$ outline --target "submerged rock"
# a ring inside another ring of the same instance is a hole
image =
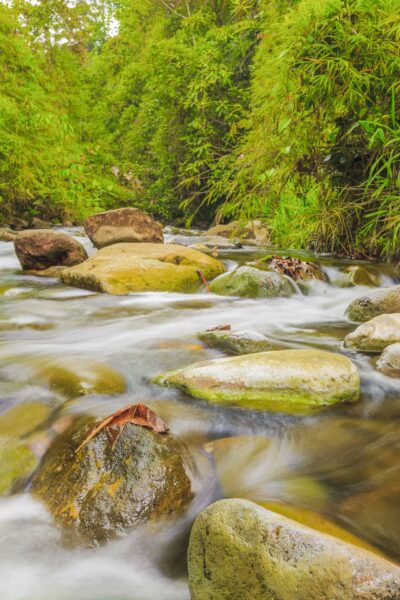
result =
[[[96,248],[101,248],[114,244],[123,242],[136,243],[163,243],[163,236],[162,227],[151,216],[136,208],[130,207],[126,207],[95,214],[86,219],[84,226],[86,233]]]
[[[219,295],[259,298],[290,297],[295,291],[294,287],[289,279],[281,274],[263,271],[252,267],[243,266],[234,271],[225,274],[212,282],[210,288],[212,292]]]
[[[262,352],[267,351],[272,349],[271,343],[265,336],[255,331],[247,330],[241,331],[219,330],[203,331],[198,334],[198,338],[209,347],[221,350],[230,354],[238,355]]]
[[[77,453],[75,452],[87,435],[89,421],[80,418],[75,424],[56,439],[45,455],[32,484],[33,494],[44,501],[58,525],[62,527],[65,541],[74,544],[94,545],[115,537],[151,519],[175,516],[181,514],[193,497],[191,482],[187,472],[184,446],[169,434],[162,435],[143,427],[127,424],[114,449],[104,429]]]
[[[0,435],[0,496],[11,494],[14,487],[19,481],[28,477],[34,470],[38,461],[33,451],[25,444],[7,436]]]
[[[273,410],[294,413],[305,413],[341,402],[354,402],[359,399],[360,389],[360,379],[356,368],[348,358],[342,355],[316,350],[281,350],[221,359],[199,363],[159,376],[155,381],[160,384],[179,388],[196,397],[203,398],[215,403],[239,405],[244,408],[263,410]]]
[[[49,230],[27,230],[18,234],[14,241],[14,245],[17,256],[24,270],[43,270],[55,266],[72,266],[81,263],[87,259],[87,253],[83,246],[75,239],[65,234],[56,232]]]
[[[32,431],[47,419],[50,413],[50,407],[39,402],[32,402],[30,403],[26,403],[15,406],[0,416],[0,436],[6,436],[15,439],[19,437],[25,436]]]
[[[267,267],[271,270],[291,278],[297,281],[303,281],[316,280],[327,281],[327,277],[319,265],[315,263],[300,260],[300,259],[292,257],[273,256],[265,261]]]
[[[400,342],[389,345],[385,348],[381,356],[378,361],[377,366],[379,370],[386,374],[394,376],[400,376]]]
[[[198,273],[199,269],[207,279],[211,279],[224,272],[224,267],[221,262],[200,252],[179,245],[147,244],[116,244],[98,251],[93,257],[80,265],[63,271],[61,275],[61,281],[66,284],[86,289],[120,295],[132,292],[162,291],[175,292],[190,292],[198,289],[201,285]]]
[[[188,554],[189,583],[192,600],[251,600],[265,598],[284,600],[394,600],[400,597],[400,568],[390,562],[372,553],[313,529],[245,500],[220,500],[210,506],[197,517],[191,532]]]
[[[349,305],[346,312],[347,317],[354,321],[364,322],[382,314],[400,313],[400,285],[399,285],[372,291],[358,298]]]
[[[395,314],[380,315],[357,327],[355,331],[347,335],[344,341],[345,346],[353,349],[371,353],[380,352],[390,345],[400,341],[400,313]]]

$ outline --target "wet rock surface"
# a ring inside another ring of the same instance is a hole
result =
[[[23,269],[26,270],[43,270],[55,266],[71,266],[79,264],[86,260],[87,254],[83,246],[75,239],[65,234],[45,229],[46,230],[27,230],[18,234],[14,241],[15,251]]]
[[[210,288],[213,293],[226,296],[235,296],[253,298],[263,298],[290,297],[295,291],[295,290],[289,279],[281,274],[263,271],[252,267],[243,266],[232,272],[227,273],[211,283]]]
[[[162,227],[151,216],[136,208],[126,207],[96,214],[89,217],[84,224],[85,230],[95,247],[100,248],[114,244],[126,242],[133,243],[163,243],[163,236]]]
[[[358,298],[351,303],[347,309],[346,314],[348,318],[354,321],[363,322],[367,321],[375,317],[383,314],[400,313],[400,285],[398,285],[374,290]]]
[[[370,320],[357,327],[355,331],[346,336],[344,343],[346,347],[365,352],[380,352],[390,345],[400,342],[400,313],[395,314],[381,315]]]
[[[272,349],[272,345],[265,336],[255,331],[232,331],[216,330],[214,331],[205,331],[198,334],[199,340],[209,347],[220,350],[229,354],[236,355],[247,354],[267,351]]]
[[[379,370],[386,374],[400,377],[400,342],[389,345],[385,348],[381,356],[378,361],[377,366]]]
[[[251,502],[236,499],[219,501],[209,507],[198,516],[192,529],[188,554],[189,582],[192,600],[252,600],[260,598],[271,598],[283,600],[394,600],[400,598],[400,569],[395,565],[367,551],[305,526],[283,516],[260,507]]]
[[[149,520],[178,516],[186,509],[193,496],[185,447],[170,434],[159,434],[139,426],[127,424],[114,449],[104,429],[76,454],[77,449],[85,438],[93,423],[90,418],[81,417],[74,425],[57,438],[44,457],[32,485],[33,493],[46,504],[55,521],[62,529],[65,542],[72,544],[94,545],[115,537]]]

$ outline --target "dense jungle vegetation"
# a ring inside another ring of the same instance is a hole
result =
[[[337,253],[391,256],[400,254],[400,0],[34,0],[0,0],[0,195],[2,222],[36,216],[54,221],[78,220],[95,211],[126,205],[141,206],[164,222],[207,224],[214,220],[259,218],[269,223],[276,243],[284,246],[307,247]]]

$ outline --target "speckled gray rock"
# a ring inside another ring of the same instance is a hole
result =
[[[219,501],[209,507],[198,516],[192,529],[188,553],[189,586],[192,600],[400,600],[400,568],[374,554],[326,534],[316,531],[246,500],[233,499]]]
[[[41,230],[27,230],[22,232],[17,235],[14,241],[15,251],[23,269],[26,270],[44,270],[54,266],[62,266],[69,267],[80,264],[87,259],[87,254],[85,248],[75,239],[65,234],[52,231],[47,229]]]
[[[272,346],[266,337],[258,332],[249,330],[243,331],[215,330],[213,331],[206,331],[198,333],[198,338],[209,347],[221,350],[229,354],[237,355],[255,353],[271,350]]]
[[[382,354],[377,363],[378,370],[382,371],[386,374],[396,376],[400,376],[400,342],[389,345],[385,348]]]
[[[348,318],[354,321],[363,322],[367,321],[379,315],[383,314],[400,313],[400,285],[383,288],[378,290],[374,290],[358,298],[350,304],[346,311]]]
[[[374,318],[369,321],[358,326],[355,331],[347,335],[344,342],[346,347],[366,352],[380,352],[390,345],[400,342],[400,313],[395,314],[381,315]]]
[[[290,279],[278,273],[264,271],[252,267],[244,266],[234,271],[227,273],[216,279],[210,285],[211,291],[219,295],[259,298],[289,297],[296,291]]]

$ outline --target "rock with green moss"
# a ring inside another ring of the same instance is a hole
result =
[[[361,265],[351,265],[344,270],[345,278],[342,283],[342,287],[351,286],[362,285],[364,286],[375,287],[379,286],[380,280],[378,272],[372,271]]]
[[[355,331],[347,335],[344,341],[345,346],[352,349],[370,353],[380,352],[390,345],[400,342],[400,313],[395,314],[380,315],[357,327]]]
[[[27,445],[12,438],[0,434],[0,496],[2,496],[10,494],[19,481],[26,479],[34,470],[38,462],[34,453]]]
[[[113,395],[122,393],[126,391],[126,382],[123,376],[117,371],[108,365],[85,359],[66,358],[58,360],[50,361],[46,365],[41,365],[38,371],[37,377],[48,384],[50,388],[62,394],[68,398],[73,398],[95,394]]]
[[[210,506],[197,517],[191,532],[188,555],[189,586],[192,600],[253,600],[257,599],[302,600],[394,600],[400,598],[400,569],[392,563],[370,552],[313,529],[245,500],[234,499],[219,501]]]
[[[206,399],[219,404],[231,404],[251,409],[270,410],[303,414],[342,402],[354,402],[359,399],[360,389],[360,379],[354,364],[345,356],[338,354],[316,350],[281,350],[220,359],[200,363],[161,375],[155,381],[160,384],[179,388],[193,396]]]
[[[289,278],[277,273],[264,271],[253,267],[243,266],[234,271],[227,273],[211,282],[210,288],[213,293],[226,296],[234,296],[254,298],[290,297],[295,291],[294,287]]]
[[[220,350],[229,354],[238,355],[262,352],[267,351],[272,349],[271,343],[265,336],[255,331],[248,330],[242,331],[219,330],[203,331],[198,334],[198,338],[209,347]]]
[[[34,495],[42,499],[63,531],[65,541],[74,544],[94,545],[115,537],[149,520],[180,515],[189,504],[193,496],[191,480],[188,474],[191,466],[183,445],[170,434],[158,434],[151,430],[131,424],[127,425],[113,449],[107,433],[103,430],[78,452],[76,451],[90,430],[90,420],[81,418],[57,438],[45,455],[32,484]]]
[[[365,322],[377,316],[384,314],[400,313],[400,285],[399,285],[372,291],[354,300],[349,306],[346,311],[348,318],[357,322]]]
[[[378,361],[377,366],[380,371],[388,375],[400,377],[400,342],[389,345],[385,348],[381,356]]]
[[[20,437],[25,436],[35,430],[40,424],[44,423],[49,416],[50,412],[50,408],[48,406],[38,402],[33,402],[31,403],[26,403],[15,406],[0,416],[0,436],[6,436],[14,439]]]
[[[60,275],[61,281],[66,284],[95,291],[119,295],[135,292],[161,291],[168,292],[192,292],[201,288],[200,270],[206,279],[211,279],[223,273],[225,269],[222,263],[210,256],[189,248],[173,244],[155,244],[145,243],[141,244],[119,243],[102,249],[85,262],[72,268],[66,269]]]

